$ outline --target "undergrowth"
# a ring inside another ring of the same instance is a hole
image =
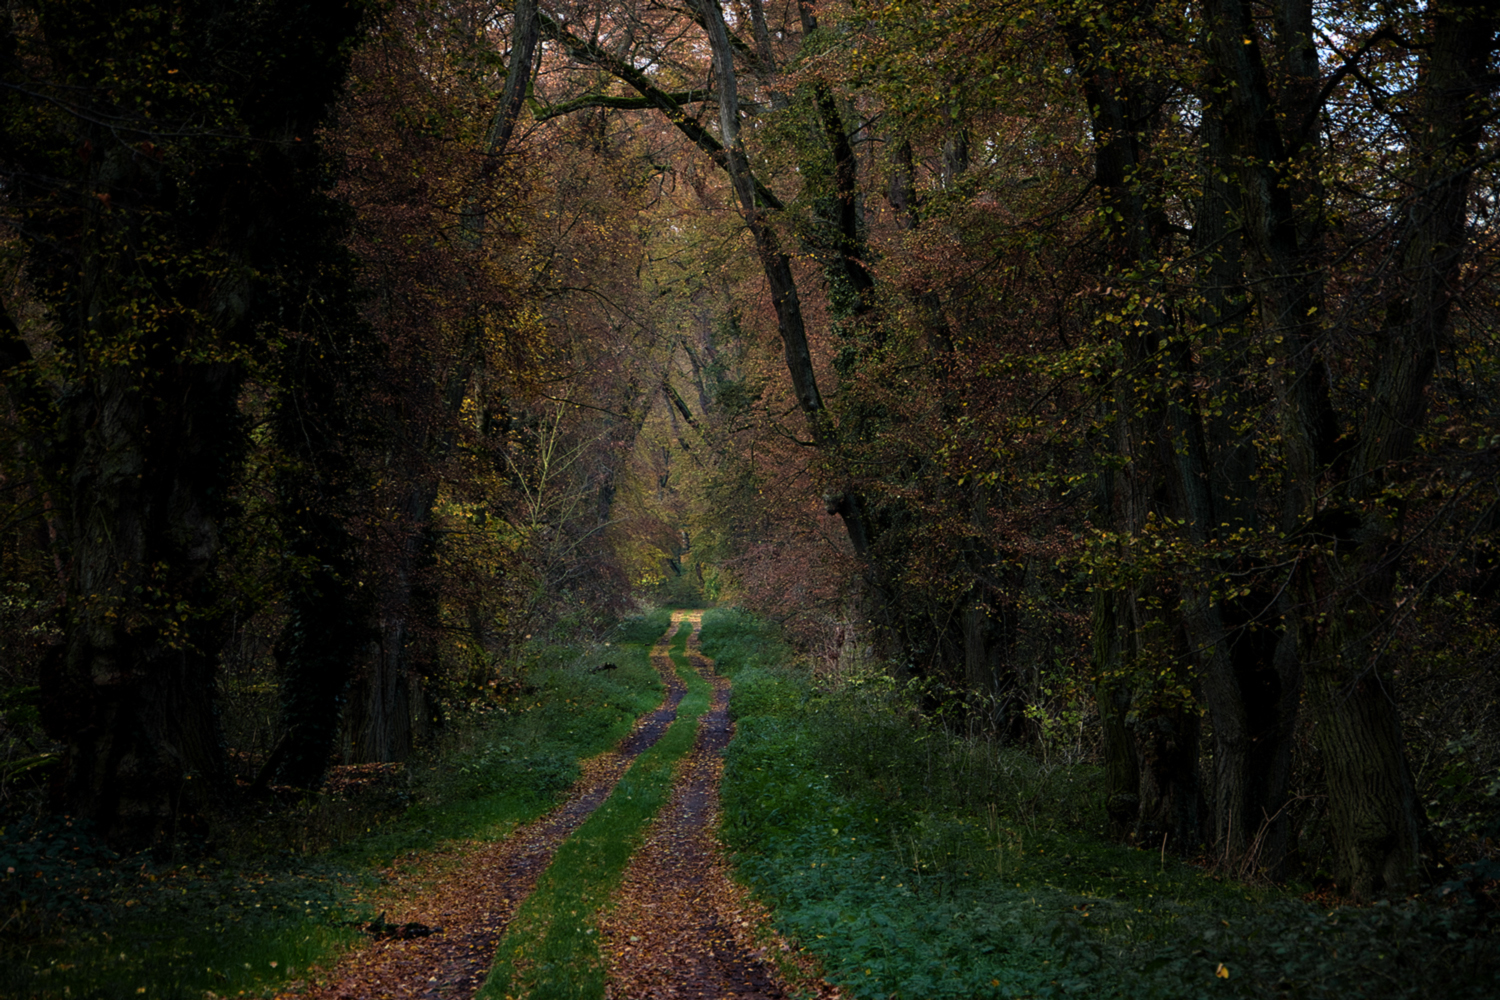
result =
[[[668,626],[670,615],[665,610],[623,623],[604,650],[540,649],[518,699],[453,723],[438,747],[407,768],[401,793],[408,805],[383,823],[378,813],[329,791],[271,809],[248,807],[235,837],[208,855],[116,857],[65,821],[11,820],[0,831],[0,997],[109,1000],[267,995],[334,956],[358,936],[351,925],[374,916],[354,900],[376,883],[375,871],[402,857],[466,838],[496,838],[546,811],[578,775],[577,761],[605,750],[629,732],[635,718],[660,702],[662,684],[649,662],[649,648]],[[616,663],[614,671],[590,672],[601,657]]]
[[[687,689],[673,722],[660,739],[638,757],[603,804],[560,846],[549,867],[510,924],[478,1000],[499,1000],[522,996],[535,1000],[598,1000],[604,996],[605,972],[597,944],[596,913],[606,904],[655,815],[670,797],[676,765],[693,747],[699,718],[708,708],[712,692],[709,682],[688,666],[685,651],[691,624],[683,623],[669,647],[671,658]]]
[[[1039,762],[1019,750],[959,736],[920,716],[897,686],[875,676],[821,685],[799,668],[771,629],[746,615],[724,609],[705,615],[702,648],[733,681],[737,736],[728,750],[723,791],[724,829],[738,872],[774,906],[779,927],[818,957],[829,977],[854,997],[910,1000],[1009,997],[1195,998],[1199,997],[1402,998],[1495,995],[1500,986],[1500,941],[1493,918],[1470,900],[1447,906],[1415,899],[1373,907],[1324,909],[1286,892],[1219,881],[1170,857],[1105,842],[1099,771],[1087,763]]]

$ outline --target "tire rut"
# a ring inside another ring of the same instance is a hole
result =
[[[701,617],[686,616],[695,623],[688,647],[691,666],[712,682],[714,693],[710,710],[701,719],[694,748],[679,767],[672,798],[655,821],[643,845],[631,861],[621,886],[601,921],[601,946],[608,972],[607,996],[616,1000],[703,1000],[738,997],[754,1000],[783,1000],[789,993],[753,936],[770,916],[731,877],[716,838],[723,753],[734,733],[728,713],[730,682],[714,674],[711,662],[697,650]]]
[[[479,847],[432,888],[388,911],[390,924],[420,923],[435,929],[429,937],[378,941],[345,957],[323,983],[281,996],[337,1000],[396,998],[415,1000],[470,1000],[484,981],[506,927],[545,871],[560,844],[604,802],[635,758],[656,743],[675,719],[686,689],[671,663],[667,647],[681,625],[675,614],[670,627],[651,651],[651,659],[668,689],[660,706],[640,718],[633,729],[615,748],[582,763],[583,773],[564,802],[502,840]]]

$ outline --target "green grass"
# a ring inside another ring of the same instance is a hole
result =
[[[353,941],[358,935],[345,924],[351,915],[344,904],[346,873],[301,862],[271,874],[232,870],[208,864],[137,873],[140,881],[99,913],[97,922],[69,925],[58,938],[8,945],[0,959],[0,995],[12,997],[157,998],[201,998],[208,989],[223,995],[258,994],[305,971],[308,966]]]
[[[596,1000],[604,995],[605,972],[596,941],[594,915],[607,903],[654,816],[670,797],[675,767],[694,745],[698,718],[708,709],[712,686],[688,666],[684,652],[691,626],[684,622],[671,645],[672,659],[687,688],[676,718],[663,737],[636,760],[609,797],[558,850],[532,895],[522,905],[500,944],[489,977],[477,996],[481,1000],[523,996],[536,1000]]]
[[[471,837],[498,837],[549,809],[578,775],[577,761],[607,749],[629,732],[635,718],[659,704],[663,686],[649,659],[649,649],[669,625],[670,613],[662,611],[623,623],[607,649],[583,663],[580,650],[543,649],[526,679],[535,691],[523,701],[452,726],[439,755],[411,767],[410,805],[395,818],[318,855],[264,852],[269,843],[287,844],[285,825],[328,814],[330,805],[315,799],[270,821],[246,815],[241,839],[222,861],[168,864],[143,858],[114,860],[77,851],[77,840],[44,826],[23,834],[29,839],[0,842],[0,860],[21,850],[44,876],[38,880],[29,866],[7,876],[0,864],[0,905],[37,928],[23,937],[13,933],[0,938],[0,997],[100,1000],[135,998],[201,998],[208,990],[223,996],[266,994],[334,956],[357,936],[346,923],[375,916],[351,902],[356,893],[374,885],[373,871],[393,860]],[[618,664],[614,672],[588,673],[598,658]],[[308,833],[311,842],[331,839],[327,829]],[[35,920],[39,906],[51,909],[53,920]]]
[[[445,753],[428,763],[422,776],[425,792],[401,819],[333,851],[333,856],[361,866],[379,867],[402,855],[428,850],[444,841],[479,835],[495,839],[548,810],[579,776],[578,761],[608,749],[629,733],[636,718],[659,705],[663,688],[648,651],[669,625],[669,613],[658,612],[635,624],[610,646],[609,657],[618,669],[600,674],[554,667],[534,675],[537,692],[511,711],[460,729]]]
[[[723,826],[739,873],[775,908],[778,925],[817,955],[829,976],[858,998],[972,998],[1084,996],[1106,998],[1287,997],[1291,998],[1494,996],[1500,984],[1500,944],[1493,924],[1471,907],[1414,903],[1327,912],[1285,892],[1216,881],[1171,858],[1106,842],[1098,771],[1089,765],[1045,765],[1016,750],[954,736],[918,716],[893,685],[870,677],[829,690],[815,685],[766,626],[734,611],[705,614],[702,647],[734,681],[737,736],[726,755]]]

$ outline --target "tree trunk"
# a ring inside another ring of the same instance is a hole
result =
[[[1351,613],[1349,594],[1328,578],[1337,573],[1344,585],[1356,583],[1349,570],[1368,566],[1366,559],[1354,559],[1352,567],[1317,566],[1301,574],[1299,593],[1304,607],[1332,608],[1323,623],[1304,613],[1299,638],[1308,677],[1308,697],[1328,785],[1330,825],[1339,880],[1356,899],[1386,890],[1407,891],[1414,886],[1419,867],[1419,808],[1404,748],[1397,709],[1369,647],[1382,631],[1380,616],[1367,604],[1361,613]]]
[[[1190,687],[1187,623],[1158,575],[1123,565],[1118,593],[1101,598],[1095,609],[1095,627],[1115,628],[1118,638],[1095,638],[1095,668],[1106,733],[1108,800],[1114,827],[1144,841],[1162,841],[1177,850],[1191,850],[1199,844],[1199,726],[1195,708],[1180,693]],[[1139,280],[1127,275],[1154,273],[1168,227],[1159,194],[1143,179],[1154,169],[1153,128],[1161,106],[1160,83],[1133,75],[1128,67],[1104,56],[1118,39],[1101,34],[1101,24],[1077,20],[1062,27],[1090,109],[1096,183],[1106,212],[1106,251],[1111,264],[1109,279],[1128,285]],[[1122,539],[1134,540],[1176,514],[1169,488],[1174,457],[1171,412],[1159,378],[1171,332],[1171,318],[1159,307],[1144,307],[1131,323],[1100,323],[1104,335],[1117,337],[1122,365],[1107,405],[1113,420],[1118,467],[1105,476],[1100,519]],[[1123,38],[1143,29],[1152,12],[1148,3],[1117,28]],[[1133,789],[1122,773],[1132,758],[1139,768]],[[1134,743],[1132,755],[1124,755],[1120,726]],[[1159,302],[1161,288],[1142,289]],[[1136,816],[1127,815],[1133,796]]]
[[[43,674],[44,713],[49,729],[67,743],[66,762],[55,805],[96,823],[113,841],[137,846],[170,836],[180,823],[207,810],[224,791],[226,770],[214,699],[215,658],[227,634],[214,577],[220,546],[218,527],[241,438],[235,404],[241,374],[237,365],[217,364],[170,368],[156,387],[141,387],[136,373],[116,369],[98,379],[94,393],[80,394],[65,418],[72,427],[67,538],[70,561],[71,622],[60,668]]]
[[[369,633],[366,617],[368,612],[356,595],[354,544],[341,517],[325,508],[310,517],[303,515],[293,534],[292,555],[316,566],[305,580],[293,582],[288,620],[277,652],[281,670],[281,711],[284,734],[267,774],[279,783],[301,788],[317,788],[323,781],[335,741],[351,675]],[[303,503],[328,503],[328,497],[310,498],[302,496]]]
[[[1096,680],[1095,697],[1101,721],[1105,778],[1105,803],[1112,835],[1123,840],[1133,831],[1140,812],[1140,771],[1134,743],[1126,723],[1130,706],[1130,687],[1118,676],[1119,666],[1126,656],[1120,646],[1119,619],[1116,594],[1102,589],[1095,592],[1091,626],[1093,638],[1092,671]]]
[[[1495,45],[1495,12],[1488,4],[1456,2],[1433,5],[1407,149],[1412,192],[1396,225],[1392,271],[1399,275],[1388,299],[1368,410],[1351,415],[1355,446],[1336,441],[1338,427],[1319,355],[1318,216],[1315,191],[1298,210],[1296,189],[1284,174],[1315,176],[1312,130],[1318,113],[1308,80],[1317,67],[1310,14],[1303,3],[1288,3],[1281,13],[1278,43],[1287,84],[1281,104],[1273,100],[1250,7],[1241,0],[1212,0],[1208,7],[1214,64],[1229,88],[1222,113],[1240,161],[1243,212],[1262,326],[1285,345],[1274,369],[1289,479],[1286,529],[1302,546],[1292,584],[1298,600],[1296,636],[1329,784],[1330,811],[1340,879],[1356,897],[1412,886],[1418,866],[1419,812],[1394,705],[1382,681],[1384,647],[1400,558],[1398,517],[1374,499],[1409,457],[1424,418],[1425,392],[1448,332],[1448,308],[1466,240],[1466,206],[1480,142],[1492,103],[1485,73]]]
[[[428,527],[437,493],[436,483],[419,481],[407,490],[402,522],[397,526],[396,544],[381,565],[382,583],[376,602],[375,638],[363,669],[356,679],[348,705],[349,763],[405,761],[412,748],[411,700],[408,688],[414,671],[410,648],[423,637],[414,634],[412,620],[423,611],[418,577],[425,547],[431,542]]]

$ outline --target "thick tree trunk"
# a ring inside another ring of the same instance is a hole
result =
[[[1183,581],[1184,619],[1205,680],[1201,687],[1214,732],[1213,834],[1220,860],[1238,870],[1256,869],[1276,877],[1284,872],[1290,825],[1284,810],[1291,759],[1291,742],[1300,706],[1301,677],[1296,655],[1295,628],[1276,629],[1283,616],[1273,593],[1263,586],[1246,595],[1210,600],[1210,585],[1222,586],[1227,570],[1244,574],[1253,567],[1209,563],[1203,579]],[[1220,169],[1232,156],[1222,117],[1222,97],[1211,89],[1202,129],[1204,191],[1193,226],[1194,248],[1204,265],[1198,277],[1198,319],[1211,350],[1203,350],[1201,366],[1185,349],[1179,349],[1174,368],[1183,384],[1205,383],[1205,388],[1174,408],[1177,506],[1196,547],[1240,533],[1260,531],[1256,448],[1238,429],[1259,404],[1243,378],[1251,365],[1242,240],[1235,219],[1236,186]]]
[[[1215,598],[1214,591],[1224,585],[1212,561],[1201,575],[1186,575],[1179,580],[1181,614],[1191,656],[1196,665],[1200,692],[1212,720],[1214,769],[1212,790],[1214,840],[1219,858],[1238,870],[1251,866],[1264,871],[1280,871],[1285,840],[1281,811],[1289,775],[1290,741],[1295,722],[1297,698],[1282,698],[1283,678],[1275,666],[1276,638],[1268,626],[1256,627],[1256,618],[1272,619],[1265,594]],[[1196,399],[1168,404],[1173,429],[1169,459],[1174,505],[1179,521],[1186,524],[1187,536],[1197,551],[1207,551],[1232,513],[1220,514],[1247,506],[1241,498],[1226,496],[1222,475],[1214,475]],[[1173,372],[1183,385],[1197,380],[1186,350],[1177,350]]]
[[[49,729],[67,742],[66,762],[55,805],[94,822],[114,840],[135,846],[169,836],[183,821],[204,811],[223,793],[226,770],[214,699],[215,658],[226,634],[214,573],[220,546],[218,526],[242,438],[235,406],[241,374],[237,365],[219,364],[170,367],[154,390],[140,386],[137,373],[120,369],[102,374],[91,393],[79,394],[65,418],[71,426],[70,503],[65,534],[70,555],[71,625],[60,666],[44,674],[44,713]]]
[[[1095,593],[1091,626],[1093,638],[1092,671],[1096,679],[1095,698],[1101,721],[1105,778],[1105,803],[1112,835],[1123,840],[1132,833],[1140,813],[1140,770],[1134,742],[1126,723],[1130,707],[1130,687],[1118,674],[1126,653],[1121,647],[1117,595],[1101,589]]]
[[[1299,638],[1308,679],[1307,692],[1328,785],[1330,824],[1339,879],[1356,898],[1387,890],[1406,891],[1412,887],[1418,874],[1420,811],[1406,758],[1397,710],[1370,645],[1379,643],[1383,627],[1378,611],[1346,590],[1372,578],[1354,576],[1361,568],[1373,570],[1376,578],[1390,574],[1357,557],[1340,567],[1311,555],[1307,561],[1317,564],[1299,576],[1302,607],[1326,609],[1322,622],[1304,612]]]
[[[281,668],[281,706],[284,734],[273,761],[267,764],[266,778],[294,787],[315,788],[322,783],[333,749],[350,678],[369,632],[366,609],[356,595],[354,544],[341,518],[325,508],[298,525],[291,552],[316,566],[306,579],[293,583],[289,617],[277,652]]]
[[[1178,850],[1193,850],[1200,840],[1198,744],[1200,730],[1194,706],[1185,702],[1181,691],[1191,687],[1187,623],[1156,575],[1147,571],[1095,605],[1095,627],[1114,628],[1117,638],[1094,638],[1101,716],[1105,719],[1109,808],[1116,831]],[[1168,227],[1160,200],[1143,179],[1153,168],[1153,121],[1160,109],[1159,83],[1137,78],[1105,55],[1117,39],[1102,36],[1100,24],[1081,21],[1064,25],[1064,33],[1090,108],[1096,182],[1108,216],[1107,249],[1112,264],[1111,277],[1153,272]],[[1159,308],[1146,308],[1133,321],[1113,328],[1123,362],[1108,404],[1120,466],[1105,477],[1106,493],[1100,506],[1101,520],[1123,539],[1134,539],[1176,514],[1170,489],[1174,436],[1169,406],[1158,378],[1171,332],[1171,319]],[[1133,789],[1122,773],[1132,759],[1138,768]],[[1150,18],[1150,5],[1133,12],[1141,19]],[[1142,29],[1133,21],[1121,26],[1121,33]],[[1124,755],[1125,740],[1134,741],[1130,755]]]
[[[425,547],[431,542],[428,527],[437,493],[436,484],[422,481],[407,490],[403,520],[393,549],[381,563],[382,582],[376,605],[375,637],[362,671],[356,678],[349,701],[347,718],[349,763],[405,761],[412,750],[412,714],[409,688],[415,671],[411,654],[413,644],[422,641],[412,623],[424,610],[418,577]]]
[[[1408,154],[1412,192],[1395,230],[1395,288],[1389,291],[1370,408],[1351,417],[1358,444],[1340,446],[1324,367],[1318,355],[1318,217],[1315,201],[1297,208],[1297,186],[1285,180],[1290,165],[1297,176],[1316,175],[1310,128],[1319,112],[1308,81],[1317,70],[1307,4],[1289,1],[1280,12],[1279,51],[1286,84],[1280,105],[1273,100],[1250,7],[1241,0],[1212,0],[1208,7],[1214,63],[1229,87],[1222,113],[1240,161],[1243,214],[1262,326],[1286,346],[1275,368],[1288,480],[1287,530],[1303,547],[1292,582],[1298,599],[1296,636],[1329,784],[1330,812],[1340,878],[1355,896],[1411,887],[1417,873],[1419,812],[1394,705],[1382,681],[1385,624],[1393,602],[1399,556],[1397,517],[1371,499],[1398,474],[1422,424],[1426,388],[1447,335],[1448,305],[1464,252],[1467,196],[1492,99],[1486,73],[1495,44],[1495,12],[1489,4],[1458,2],[1432,5],[1429,42],[1423,55]]]
[[[353,762],[398,762],[408,759],[412,747],[411,708],[409,693],[410,670],[407,653],[408,636],[406,615],[393,615],[384,622],[378,642],[374,646],[369,675],[362,686],[364,700],[360,726],[355,735]]]

